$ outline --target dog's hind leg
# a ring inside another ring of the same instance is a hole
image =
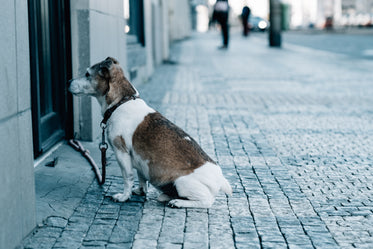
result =
[[[174,199],[169,201],[168,205],[172,207],[183,208],[181,207],[188,208],[210,208],[212,205],[215,199],[214,195],[209,188],[209,187],[204,184],[197,179],[192,176],[185,176],[181,177],[175,181],[175,185],[179,196],[186,199]]]
[[[188,200],[178,199],[174,199],[168,202],[168,206],[176,208],[210,208],[212,205],[214,201],[215,200],[210,201],[202,200]]]
[[[139,187],[133,190],[132,193],[136,195],[143,196],[145,196],[147,192],[148,186],[148,184],[146,179],[138,170],[137,172],[139,183]]]
[[[229,194],[231,193],[231,189],[229,184],[222,174],[222,172],[219,166],[211,162],[207,162],[192,173],[188,175],[182,176],[175,180],[175,185],[177,192],[179,196],[186,199],[175,199],[170,201],[169,204],[170,206],[179,207],[188,207],[207,208],[211,207],[220,189],[222,189]]]
[[[167,202],[171,200],[172,198],[166,194],[164,193],[160,194],[157,198],[157,200],[160,202]]]

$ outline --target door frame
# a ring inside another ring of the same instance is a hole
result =
[[[72,96],[67,91],[65,83],[72,77],[71,47],[70,7],[70,0],[55,1],[51,0],[28,0],[29,16],[30,60],[31,88],[31,97],[34,153],[35,158],[50,148],[65,137],[70,139],[73,135],[73,129]],[[55,118],[41,115],[41,106],[42,102],[40,94],[40,85],[42,80],[51,87],[53,105],[56,110]],[[41,18],[44,18],[44,25],[49,25],[46,32],[42,28]],[[53,128],[52,123],[58,122],[58,128],[54,130],[47,130]],[[52,18],[57,28],[51,26]],[[44,45],[48,42],[48,46]]]

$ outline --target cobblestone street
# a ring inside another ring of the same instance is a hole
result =
[[[22,248],[160,248],[179,249],[277,248],[303,249],[314,248],[326,249],[337,248],[373,248],[373,61],[287,44],[281,49],[268,48],[266,37],[255,34],[246,39],[237,34],[232,34],[230,48],[226,50],[217,50],[221,36],[215,32],[205,34],[195,34],[189,39],[173,45],[171,62],[160,66],[150,80],[138,87],[141,97],[172,121],[187,131],[220,166],[233,188],[233,196],[227,197],[221,193],[211,209],[174,209],[156,201],[157,191],[151,187],[147,198],[134,196],[127,203],[115,203],[109,197],[122,189],[121,173],[114,158],[110,153],[107,181],[103,187],[99,187],[85,159],[67,145],[63,145],[48,158],[59,157],[59,164],[53,169],[42,164],[36,168],[37,217],[40,225],[24,242]],[[95,159],[99,160],[97,143],[86,143]]]

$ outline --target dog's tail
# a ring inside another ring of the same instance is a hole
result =
[[[230,184],[226,178],[222,175],[221,176],[221,181],[220,179],[221,185],[221,190],[226,194],[230,196],[232,195],[232,188]]]

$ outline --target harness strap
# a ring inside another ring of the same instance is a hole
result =
[[[123,98],[116,104],[105,111],[103,121],[102,119],[101,125],[104,124],[106,125],[107,121],[109,120],[111,116],[118,107],[123,104],[129,101],[130,100],[134,100],[140,97],[133,95],[129,96],[126,96]]]

